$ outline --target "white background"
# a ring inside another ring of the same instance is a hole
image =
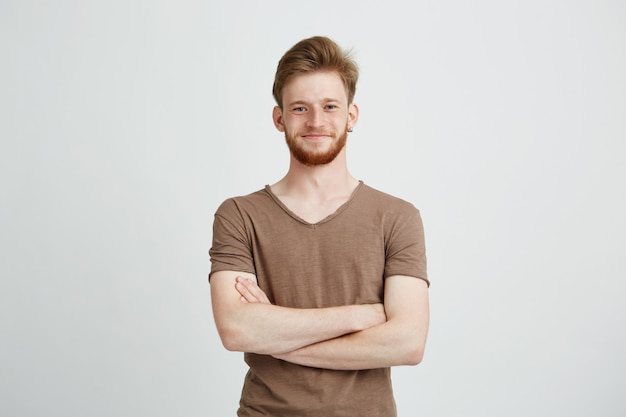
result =
[[[213,325],[207,279],[213,212],[226,197],[252,192],[286,173],[288,154],[282,135],[273,128],[271,86],[277,61],[286,50],[302,38],[322,33],[353,49],[362,71],[356,97],[362,116],[347,145],[351,173],[368,184],[408,200],[420,208],[425,224],[431,281],[432,323],[425,359],[420,366],[393,370],[399,416],[624,416],[626,412],[626,309],[624,305],[626,230],[626,3],[617,0],[559,1],[314,1],[50,1],[0,0],[0,351],[0,416],[234,416],[245,370],[241,355],[223,350]]]

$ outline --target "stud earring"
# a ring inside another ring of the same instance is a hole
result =
[[[348,133],[352,133],[353,132],[353,128],[352,127],[348,127],[347,131]]]

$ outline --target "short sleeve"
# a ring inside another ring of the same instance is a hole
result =
[[[251,273],[255,274],[254,261],[250,241],[243,218],[234,200],[230,199],[224,202],[217,210],[214,217],[212,246],[209,252],[211,264],[211,271],[209,278],[214,272],[228,270]]]
[[[430,282],[427,275],[427,266],[423,225],[419,210],[412,207],[411,212],[404,216],[401,216],[393,225],[386,239],[386,255],[385,270],[384,274],[385,278],[396,275],[402,275],[415,277],[424,280],[430,286]]]

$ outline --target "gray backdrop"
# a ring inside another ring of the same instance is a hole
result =
[[[233,416],[245,370],[241,355],[223,350],[213,325],[207,280],[212,215],[224,198],[251,192],[278,180],[287,170],[288,151],[271,121],[273,74],[278,58],[299,39],[320,33],[353,50],[363,72],[356,98],[362,115],[348,146],[351,172],[368,184],[413,202],[422,212],[427,237],[433,320],[425,359],[420,366],[393,370],[400,416],[623,416],[626,412],[626,309],[623,304],[626,237],[626,2],[606,0],[570,1],[319,1],[307,3],[280,1],[0,1],[0,246],[0,416]]]

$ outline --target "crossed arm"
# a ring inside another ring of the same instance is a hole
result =
[[[429,319],[428,292],[425,281],[411,277],[401,276],[388,277],[385,282],[384,304],[356,305],[314,309],[296,309],[272,305],[257,284],[254,275],[230,271],[223,271],[212,274],[211,287],[213,311],[219,334],[225,347],[230,350],[268,354],[280,359],[302,365],[321,368],[350,370],[376,368],[400,365],[416,365],[421,361],[426,340]]]

